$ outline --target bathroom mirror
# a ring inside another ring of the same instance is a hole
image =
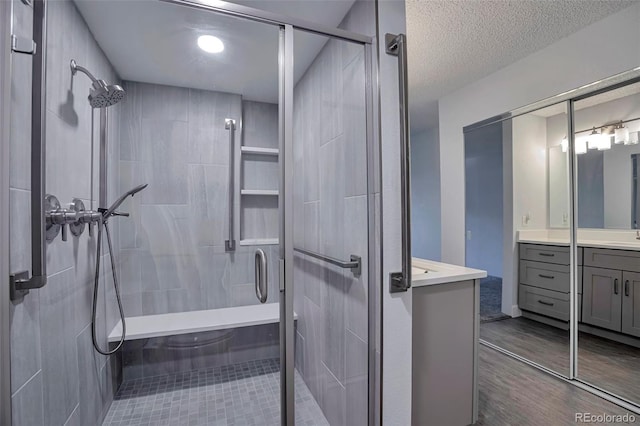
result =
[[[598,229],[635,229],[637,222],[637,189],[635,183],[633,159],[640,153],[639,135],[640,127],[640,82],[622,88],[601,94],[575,104],[575,134],[577,157],[578,185],[578,227]],[[569,224],[565,219],[568,211],[569,201],[565,195],[569,193],[561,186],[566,182],[568,159],[566,151],[566,126],[553,128],[554,117],[549,117],[548,121],[551,125],[547,135],[551,146],[548,154],[549,170],[548,189],[549,197],[548,203],[549,227],[554,228],[568,228]]]
[[[566,377],[570,376],[569,302],[570,298],[569,271],[571,266],[568,243],[546,248],[542,246],[547,236],[532,236],[521,246],[517,237],[521,232],[548,228],[550,223],[555,227],[566,227],[569,222],[569,168],[565,148],[555,136],[568,128],[567,104],[565,102],[527,113],[465,128],[465,224],[466,228],[465,265],[488,271],[488,277],[482,280],[480,286],[480,335],[482,340]],[[553,206],[547,206],[547,200],[554,200]]]
[[[638,207],[637,162],[640,152],[637,132],[640,128],[640,83],[634,83],[578,100],[574,104],[576,138],[578,214],[580,228],[605,228],[599,230],[578,228],[578,246],[583,254],[580,259],[577,301],[578,319],[577,365],[576,374],[578,379],[624,399],[635,402],[640,401],[640,269],[640,242],[636,238],[636,233],[627,231],[638,225],[637,211]]]
[[[640,225],[640,187],[638,184],[638,162],[639,154],[631,154],[632,168],[632,226],[634,229],[638,229]]]

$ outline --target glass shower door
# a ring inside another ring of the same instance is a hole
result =
[[[295,424],[368,425],[369,308],[369,250],[372,200],[368,176],[366,48],[359,44],[295,30],[285,42],[285,52],[294,51],[295,62],[290,69],[293,73],[290,80],[285,82],[285,93],[292,97],[292,133],[285,136],[285,231],[286,286],[292,307],[287,344],[291,344],[293,383],[295,390]],[[308,54],[308,45],[321,47],[315,56]]]

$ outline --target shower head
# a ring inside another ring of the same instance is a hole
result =
[[[124,99],[126,93],[122,87],[118,85],[109,85],[103,80],[98,80],[85,68],[79,65],[72,59],[70,63],[70,66],[73,76],[79,71],[88,76],[92,81],[92,85],[88,99],[90,104],[94,108],[105,108],[114,105]]]
[[[132,196],[146,188],[149,184],[144,184],[137,186],[130,190],[125,193],[117,200],[107,209],[102,209],[98,210],[102,213],[104,219],[107,219],[114,214],[116,210],[125,200],[128,196]]]
[[[105,108],[114,105],[122,100],[125,96],[125,91],[120,85],[108,85],[102,80],[98,80],[98,84],[94,83],[88,98],[90,105],[94,108]]]

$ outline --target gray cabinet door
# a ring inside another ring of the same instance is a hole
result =
[[[626,272],[623,272],[623,280],[624,280],[622,292],[622,332],[628,334],[640,337],[640,273]]]
[[[583,311],[582,322],[615,331],[621,331],[623,282],[622,284],[622,271],[590,267],[585,266],[583,273]]]

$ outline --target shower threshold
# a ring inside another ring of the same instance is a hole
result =
[[[102,426],[183,425],[280,425],[280,376],[278,359],[267,359],[193,371],[126,381],[121,385],[105,418]],[[295,371],[295,391],[296,423],[312,426],[329,425],[321,409],[300,375]]]

